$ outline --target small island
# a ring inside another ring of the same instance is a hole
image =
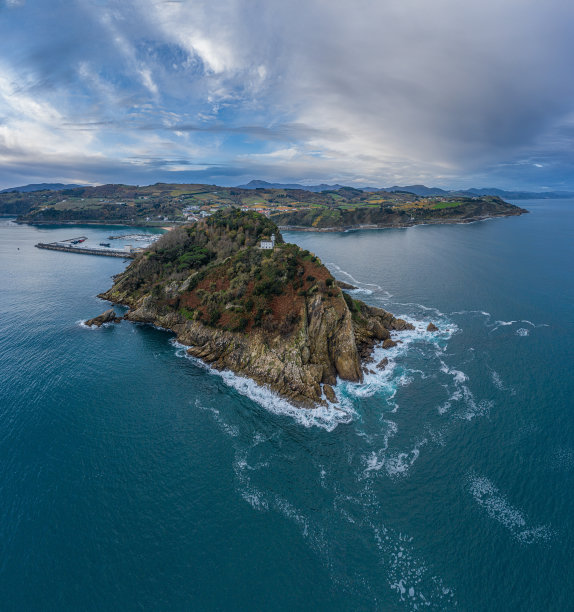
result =
[[[379,308],[369,306],[346,293],[316,255],[293,244],[285,243],[276,224],[260,213],[228,209],[214,214],[191,225],[173,229],[136,257],[124,272],[115,277],[113,287],[99,297],[129,307],[126,319],[155,325],[173,331],[189,353],[218,369],[227,369],[261,383],[298,406],[309,408],[337,402],[333,388],[338,379],[360,382],[375,345],[382,344],[386,349],[395,345],[390,333],[413,329],[412,325]]]

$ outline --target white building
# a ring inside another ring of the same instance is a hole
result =
[[[262,240],[260,243],[260,248],[270,250],[274,249],[275,243],[275,234],[271,234],[271,239],[270,241],[266,241]]]

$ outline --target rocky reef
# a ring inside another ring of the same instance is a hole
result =
[[[189,353],[219,369],[227,369],[263,384],[303,408],[336,401],[333,385],[340,379],[360,382],[375,345],[392,346],[391,332],[412,329],[412,325],[381,309],[366,305],[343,291],[327,269],[315,255],[283,240],[275,224],[261,215],[233,210],[215,214],[196,224],[169,232],[133,261],[123,273],[115,277],[113,287],[99,297],[130,307],[125,319],[157,325],[173,331]],[[259,248],[260,241],[272,235],[276,237],[275,248],[266,250]]]
[[[109,309],[105,311],[105,312],[98,316],[88,320],[86,320],[84,324],[91,327],[92,326],[101,327],[105,323],[117,323],[121,321],[117,316],[113,309]]]

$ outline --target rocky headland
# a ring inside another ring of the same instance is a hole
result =
[[[265,385],[300,406],[309,407],[336,401],[333,387],[339,379],[360,382],[375,345],[394,346],[390,333],[412,329],[412,325],[384,310],[367,305],[344,292],[328,270],[314,254],[284,242],[276,225],[263,215],[233,209],[220,212],[193,225],[176,229],[166,234],[147,250],[137,256],[124,272],[115,277],[113,287],[99,297],[129,307],[126,319],[155,325],[174,331],[179,342],[187,346],[189,353],[219,369],[227,369]],[[275,234],[275,247],[261,250],[259,241],[268,239]]]

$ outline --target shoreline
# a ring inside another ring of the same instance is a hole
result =
[[[20,225],[39,226],[57,226],[61,225],[80,226],[84,225],[99,226],[135,227],[142,228],[151,228],[168,230],[183,224],[175,223],[168,228],[165,221],[157,224],[153,224],[149,223],[143,224],[135,222],[125,222],[93,220],[78,221],[74,220],[44,221],[35,221],[31,222],[24,220],[19,220],[17,216],[13,215],[5,215],[5,217],[13,218],[15,223]]]
[[[320,228],[315,227],[288,225],[278,227],[281,231],[304,232],[340,232],[366,230],[389,229],[398,229],[426,225],[467,224],[491,219],[511,217],[529,213],[525,208],[518,213],[513,212],[505,214],[488,215],[463,219],[429,219],[417,221],[412,221],[402,224],[370,224]],[[150,223],[142,224],[135,222],[121,222],[112,221],[108,222],[96,220],[75,221],[37,221],[31,222],[20,220],[12,215],[5,216],[14,218],[14,222],[21,225],[39,226],[60,225],[80,226],[84,225],[130,227],[163,229],[168,231],[176,227],[187,225],[187,223],[173,223],[169,225],[165,222],[154,224]]]
[[[468,224],[483,221],[500,218],[505,218],[529,213],[530,211],[523,209],[524,212],[493,215],[489,215],[464,219],[453,219],[435,220],[431,219],[418,221],[414,221],[402,224],[371,224],[320,228],[314,227],[285,225],[279,226],[280,231],[301,232],[341,232],[365,230],[392,229],[400,229],[426,225]]]

